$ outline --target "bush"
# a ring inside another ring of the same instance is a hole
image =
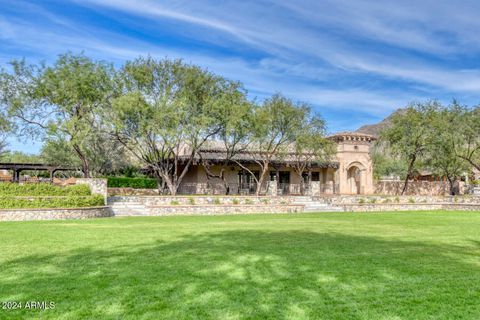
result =
[[[68,208],[85,207],[104,206],[104,198],[100,195],[92,195],[90,196],[61,196],[27,197],[5,196],[0,198],[0,209],[40,208]]]
[[[107,186],[111,188],[123,188],[146,189],[157,189],[157,182],[155,179],[145,178],[136,178],[116,177],[107,177]]]
[[[46,183],[26,184],[21,185],[16,183],[0,183],[0,196],[68,196],[87,196],[91,195],[91,192],[89,186],[85,184],[66,186],[59,186]]]

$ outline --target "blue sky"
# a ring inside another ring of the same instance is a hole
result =
[[[5,66],[9,60],[25,57],[30,62],[51,61],[59,54],[67,51],[82,52],[94,58],[108,60],[120,65],[123,61],[147,54],[157,57],[182,58],[231,79],[243,82],[251,97],[260,100],[276,92],[281,92],[292,99],[309,103],[328,121],[330,132],[355,129],[364,124],[376,122],[409,102],[436,99],[447,102],[455,98],[462,103],[472,105],[480,102],[480,18],[480,1],[401,1],[301,0],[294,1],[270,0],[216,1],[212,0],[176,1],[81,0],[75,1],[0,1],[0,65]],[[32,152],[38,151],[39,143],[10,141],[10,148]]]

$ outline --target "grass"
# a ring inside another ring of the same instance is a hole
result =
[[[57,306],[52,310],[0,310],[0,318],[47,319],[204,319],[480,319],[480,212],[411,212],[407,213],[345,213],[208,217],[126,218],[46,222],[0,222],[0,301],[53,301]]]

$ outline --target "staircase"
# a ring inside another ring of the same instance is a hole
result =
[[[304,205],[304,212],[344,212],[343,208],[338,206],[333,205],[321,198],[314,199],[308,196],[297,196],[291,203],[294,204]]]
[[[141,202],[125,201],[108,201],[115,216],[150,216],[150,209]]]
[[[108,204],[111,208],[115,216],[149,216],[156,215],[155,208],[147,205],[136,197],[110,197],[108,200]],[[294,196],[291,200],[291,204],[296,205],[302,205],[304,208],[303,212],[342,212],[345,210],[340,206],[336,206],[331,204],[328,198],[304,196]]]

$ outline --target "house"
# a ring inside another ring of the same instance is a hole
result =
[[[368,134],[348,132],[341,132],[327,138],[336,143],[337,151],[333,160],[328,162],[311,162],[301,177],[294,169],[294,160],[288,153],[280,159],[273,158],[271,162],[268,175],[261,187],[261,194],[278,195],[289,195],[354,194],[373,194],[373,171],[370,150],[371,143],[376,140],[374,136]],[[209,143],[201,149],[193,164],[183,179],[178,190],[178,194],[225,194],[227,189],[229,194],[254,194],[257,187],[256,181],[260,174],[260,169],[253,152],[240,152],[233,157],[233,161],[225,164],[225,149],[214,143]],[[218,177],[223,169],[224,180]],[[252,172],[257,178],[253,179]]]

